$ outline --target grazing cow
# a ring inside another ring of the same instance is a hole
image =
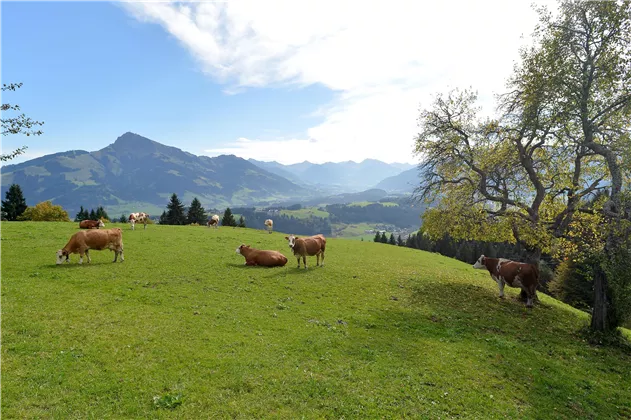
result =
[[[145,230],[148,223],[149,217],[150,216],[146,213],[142,212],[137,212],[139,213],[131,213],[128,220],[131,224],[132,231],[133,230],[135,230],[135,224],[136,222],[144,224],[144,228]]]
[[[211,226],[213,226],[218,229],[219,221],[219,216],[215,214],[208,220],[207,225],[210,229]]]
[[[124,261],[123,251],[122,232],[121,228],[110,228],[112,229],[92,230],[79,231],[72,235],[67,244],[61,249],[57,251],[56,258],[56,264],[62,264],[64,261],[68,263],[70,254],[77,253],[80,255],[79,264],[83,264],[83,255],[85,254],[88,259],[88,263],[92,261],[89,255],[89,249],[100,250],[109,249],[115,252],[114,263],[120,253],[120,262]]]
[[[271,234],[273,229],[273,223],[272,219],[266,219],[264,223],[267,228],[269,233]]]
[[[293,235],[285,238],[297,259],[298,263],[298,268],[300,268],[300,258],[303,257],[304,268],[307,269],[306,256],[316,256],[317,261],[315,266],[323,266],[325,254],[326,240],[324,236],[320,234],[309,237],[300,238]],[[321,262],[319,261],[321,256]]]
[[[236,249],[236,253],[245,256],[245,265],[255,266],[260,265],[258,266],[274,267],[278,266],[283,267],[288,261],[284,255],[277,251],[271,250],[260,250],[252,248],[248,245],[242,244]]]
[[[105,226],[102,220],[84,220],[80,222],[79,227],[82,229],[91,229],[95,228],[97,229],[101,228]]]
[[[539,270],[537,266],[533,264],[523,263],[501,258],[491,258],[481,255],[472,268],[481,269],[487,268],[492,278],[497,282],[499,289],[499,297],[504,299],[504,287],[506,283],[511,287],[518,287],[522,289],[527,296],[526,307],[532,308],[534,300],[537,299],[536,290],[539,283]]]

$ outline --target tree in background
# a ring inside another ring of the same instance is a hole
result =
[[[126,218],[125,214],[121,214],[121,216],[118,220],[119,223],[126,223],[127,221],[127,216]]]
[[[82,207],[84,206],[80,206],[80,209],[78,213],[77,213],[74,221],[77,222],[90,219],[89,218],[89,214],[87,210]]]
[[[166,224],[171,225],[182,225],[186,224],[186,218],[185,213],[184,206],[179,199],[175,193],[173,193],[167,206],[166,217]]]
[[[168,224],[168,222],[166,210],[164,210],[159,219],[159,224]]]
[[[53,205],[51,201],[39,202],[35,207],[28,207],[21,216],[19,216],[18,220],[33,221],[58,221],[71,222],[67,212],[59,205]]]
[[[95,213],[94,209],[91,209],[89,213],[89,220],[97,220],[96,211]]]
[[[246,227],[245,220],[242,214],[239,219],[239,221],[237,226],[243,228],[245,228]]]
[[[237,224],[232,213],[232,212],[228,206],[225,211],[221,222],[222,226],[237,226]]]
[[[384,231],[381,236],[380,241],[382,243],[388,243],[388,239],[386,235],[386,232]]]
[[[97,219],[104,219],[109,220],[109,218],[106,212],[102,206],[99,206],[95,213],[96,217],[95,221]]]
[[[404,246],[405,244],[403,240],[402,239],[401,235],[399,233],[397,240],[397,245],[400,246]]]
[[[388,241],[388,243],[392,245],[396,245],[396,241],[393,233],[392,232]]]
[[[200,201],[195,197],[192,201],[187,214],[187,223],[190,224],[196,223],[202,225],[206,223],[206,217],[205,210],[202,206]]]
[[[3,214],[6,219],[10,221],[15,221],[19,216],[23,214],[27,207],[21,188],[18,184],[12,184],[6,192],[5,195],[5,200],[1,201],[1,206]]]
[[[381,235],[379,231],[377,231],[373,240],[375,242],[381,242]]]
[[[1,118],[2,136],[6,136],[12,134],[23,134],[27,136],[36,135],[41,135],[43,131],[39,130],[35,131],[33,127],[45,124],[42,122],[32,120],[23,113],[14,118],[4,118],[5,113],[8,111],[20,111],[19,105],[12,105],[8,103],[3,103],[0,108],[3,118]],[[21,154],[26,150],[27,146],[23,146],[7,154],[0,154],[0,161],[7,161],[12,159]],[[22,86],[22,83],[12,83],[10,84],[3,84],[2,89],[1,87],[2,92],[9,91],[14,91]]]

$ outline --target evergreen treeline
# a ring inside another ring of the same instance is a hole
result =
[[[107,220],[111,220],[110,219],[107,213],[102,206],[99,206],[96,211],[92,209],[88,212],[82,205],[78,213],[77,213],[74,221],[79,222],[85,220],[98,220],[102,218]]]
[[[247,222],[248,227],[262,229],[264,228],[264,221],[269,218],[273,219],[274,225],[274,230],[299,235],[314,235],[320,233],[324,235],[331,235],[331,225],[328,219],[318,217],[300,218],[278,214],[271,216],[265,211],[258,211],[254,208],[234,208],[233,212],[243,216]]]
[[[418,226],[420,223],[419,215],[422,208],[402,203],[396,206],[389,206],[378,203],[374,203],[363,206],[350,206],[346,204],[336,204],[328,205],[323,209],[330,213],[330,219],[332,223],[344,223],[348,224],[363,223],[372,223],[391,224],[402,228],[414,226]]]

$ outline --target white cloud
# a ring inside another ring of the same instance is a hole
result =
[[[226,92],[237,94],[247,87],[320,84],[338,92],[333,104],[313,110],[325,118],[321,124],[310,128],[303,139],[279,141],[237,140],[218,150],[259,159],[270,150],[274,151],[270,159],[292,162],[308,159],[315,162],[354,160],[358,161],[369,157],[389,161],[410,161],[419,105],[429,106],[432,94],[456,87],[477,89],[487,112],[491,111],[493,95],[503,91],[505,81],[518,57],[518,47],[524,45],[538,20],[529,0],[512,1],[388,2],[266,0],[262,1],[237,0],[223,3],[192,3],[136,2],[124,3],[124,7],[140,20],[160,24],[197,58],[205,72],[226,86]],[[544,0],[553,10],[555,2]]]

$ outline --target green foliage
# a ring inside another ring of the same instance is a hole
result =
[[[404,246],[404,243],[400,234],[399,234],[397,238],[397,245],[400,246]]]
[[[232,213],[232,212],[228,206],[225,211],[223,217],[221,221],[221,225],[224,226],[237,226],[237,224]]]
[[[128,219],[125,214],[121,214],[120,218],[118,220],[119,223],[125,223],[129,220]]]
[[[18,217],[22,215],[27,208],[26,202],[22,192],[21,187],[17,184],[12,184],[6,192],[5,195],[5,200],[1,200],[1,209],[4,217],[9,221],[14,221],[18,219]]]
[[[384,232],[382,232],[380,240],[381,243],[387,243],[388,241],[385,230]]]
[[[245,220],[242,214],[239,219],[238,225],[237,226],[241,228],[245,228],[246,226]]]
[[[20,111],[19,105],[14,105],[7,103],[3,103],[0,109],[2,113],[1,123],[2,131],[2,136],[21,134],[28,136],[42,134],[42,130],[34,130],[33,127],[43,125],[43,122],[35,121],[31,119],[22,113],[16,117],[6,118],[5,117],[7,111]],[[23,146],[7,154],[0,154],[0,161],[8,161],[23,153],[27,148],[27,146]],[[14,91],[22,86],[22,83],[12,83],[10,84],[3,84],[2,89],[1,87],[2,92],[9,91]]]
[[[96,213],[95,211],[96,218],[95,220],[99,219],[104,220],[109,220],[109,217],[107,213],[103,207],[101,206],[100,205],[97,209]]]
[[[54,254],[77,228],[67,223],[6,223],[2,224],[2,418],[48,418],[185,419],[220,418],[466,418],[628,418],[631,358],[620,348],[590,346],[577,335],[589,316],[540,293],[541,305],[529,312],[515,300],[517,289],[506,288],[507,300],[497,299],[497,286],[488,274],[460,262],[431,253],[334,238],[327,240],[328,263],[322,268],[296,269],[292,261],[284,268],[245,267],[234,249],[244,241],[262,249],[275,249],[293,259],[282,232],[270,234],[260,229],[208,229],[157,225],[152,230],[131,232],[124,224],[125,263],[112,264],[111,251],[91,251],[92,263],[79,266],[74,254],[70,264],[54,265]]]
[[[160,224],[175,225],[186,225],[186,218],[184,208],[184,206],[178,198],[176,192],[171,195],[170,201],[167,207],[166,213],[163,213],[164,219],[161,216],[160,220]]]
[[[381,242],[381,235],[379,231],[376,231],[374,239],[374,242]]]
[[[582,310],[589,311],[593,305],[593,277],[592,268],[590,264],[582,262],[576,262],[569,259],[560,263],[557,267],[554,279],[548,285],[548,289],[552,295],[562,301]]]
[[[83,206],[80,206],[80,210],[78,211],[74,220],[76,222],[80,222],[84,220],[88,220],[89,218],[89,214],[86,209],[83,208]]]
[[[161,396],[154,396],[152,402],[153,400],[154,407],[159,408],[173,409],[181,405],[183,400],[181,394],[174,394],[176,395],[169,394],[165,394]]]
[[[206,223],[206,215],[205,210],[202,206],[200,201],[195,197],[192,201],[187,214],[187,223],[190,224],[196,223],[200,225]]]
[[[392,245],[396,245],[396,241],[393,233],[392,232],[388,241],[389,244]]]
[[[28,207],[18,219],[24,221],[58,221],[69,222],[70,220],[67,212],[59,205],[53,205],[51,201],[47,201],[36,204],[34,207]]]

